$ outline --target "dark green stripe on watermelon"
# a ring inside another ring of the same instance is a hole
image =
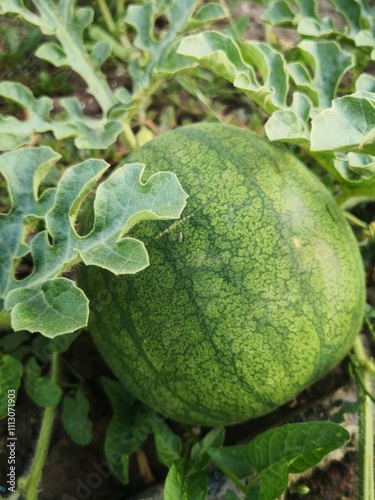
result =
[[[90,325],[94,340],[113,371],[134,394],[152,407],[172,418],[186,423],[207,425],[235,423],[264,414],[287,401],[338,363],[348,351],[361,325],[364,303],[364,272],[355,238],[332,198],[320,182],[293,156],[264,139],[236,127],[211,124],[201,124],[178,129],[156,138],[137,151],[126,161],[146,163],[145,178],[158,171],[174,171],[190,198],[180,221],[142,222],[133,228],[130,235],[144,241],[150,257],[150,267],[135,276],[114,277],[110,272],[91,267],[79,269],[79,281],[93,303]]]

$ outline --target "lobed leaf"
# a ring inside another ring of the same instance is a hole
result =
[[[76,286],[74,282],[65,278],[58,278],[43,282],[40,287],[24,287],[16,289],[10,291],[5,301],[5,308],[12,311],[12,328],[16,331],[25,329],[31,332],[39,332],[52,338],[60,334],[73,332],[83,326],[87,320],[89,310],[88,305],[88,300],[81,289]]]
[[[321,17],[318,12],[318,0],[294,0],[290,1],[280,0],[271,0],[268,4],[265,12],[262,17],[263,20],[275,26],[280,26],[297,29],[295,30],[304,37],[325,38],[330,37],[346,43],[351,43],[365,50],[373,60],[375,56],[375,52],[373,48],[375,44],[375,8],[368,6],[365,2],[354,0],[329,0],[333,7],[342,17],[345,22],[343,26],[336,26],[331,16]]]
[[[87,118],[82,112],[78,98],[62,98],[59,103],[65,111],[65,118],[50,118],[50,112],[53,107],[52,99],[45,97],[36,99],[30,90],[25,86],[15,82],[1,82],[0,87],[0,95],[19,104],[25,111],[27,120],[20,120],[12,116],[0,115],[0,124],[4,130],[0,134],[0,150],[4,151],[14,149],[31,142],[33,134],[52,131],[57,139],[64,139],[68,137],[74,137],[74,143],[79,148],[105,149],[115,142],[122,129],[121,122],[114,120]]]
[[[104,75],[98,69],[98,56],[94,61],[90,60],[90,55],[83,41],[83,31],[93,21],[94,10],[90,8],[75,8],[74,1],[59,0],[58,2],[47,2],[43,0],[34,0],[33,3],[36,9],[35,13],[26,8],[23,1],[6,0],[5,7],[2,7],[4,13],[16,13],[30,23],[38,26],[44,35],[53,36],[57,39],[58,43],[54,41],[43,44],[36,52],[37,56],[44,59],[57,66],[67,65],[79,74],[88,84],[88,92],[95,97],[105,114],[117,102]],[[103,59],[103,52],[99,58]]]
[[[190,23],[189,27],[196,28],[201,28],[207,24],[210,24],[226,17],[226,13],[222,5],[218,3],[211,3],[201,6],[193,17]]]
[[[5,98],[15,102],[25,109],[27,115],[27,119],[23,121],[11,116],[0,115],[0,150],[10,150],[29,143],[32,139],[33,133],[38,132],[44,132],[50,130],[49,113],[53,106],[52,98],[44,97],[36,99],[30,90],[24,85],[14,82],[4,81],[0,83],[0,95]]]
[[[281,53],[261,42],[247,42],[241,47],[230,37],[217,32],[208,32],[183,38],[177,52],[196,61],[201,65],[229,81],[236,87],[242,90],[261,106],[271,113],[275,110],[285,105],[286,97],[289,88],[288,77],[285,71],[285,61]],[[260,72],[262,82],[256,77],[256,69]]]
[[[238,47],[231,37],[215,32],[206,32],[196,35],[192,35],[184,38],[180,44],[177,52],[198,62],[204,67],[233,83],[236,77],[241,73],[248,74],[249,87],[251,83],[255,90],[257,84],[254,72],[250,66],[246,64]]]
[[[308,95],[319,110],[329,107],[336,94],[338,86],[343,76],[353,65],[353,60],[351,55],[340,47],[336,42],[328,41],[321,41],[303,40],[298,46],[302,54],[303,65],[299,62],[288,64],[288,70],[298,88],[305,90]],[[312,78],[306,66],[310,66],[313,70],[314,75]]]
[[[375,121],[375,93],[360,91],[353,94],[339,98],[334,100],[331,108],[325,110],[312,121],[311,142],[311,149],[315,151],[330,151],[357,152],[371,155],[375,155],[375,137],[374,133]]]
[[[142,220],[151,219],[178,218],[185,204],[186,196],[174,174],[163,172],[155,174],[142,184],[141,178],[145,167],[140,164],[131,164],[120,167],[97,188],[93,209],[94,226],[90,233],[81,237],[76,231],[77,218],[82,202],[109,166],[102,160],[88,160],[66,170],[57,187],[48,189],[39,194],[42,181],[60,156],[48,148],[27,148],[4,154],[0,158],[0,170],[7,183],[11,201],[10,213],[0,215],[0,235],[7,243],[0,257],[0,296],[4,301],[4,307],[11,311],[12,327],[16,330],[40,331],[44,335],[51,337],[76,330],[87,324],[88,302],[82,291],[70,280],[57,276],[82,259],[87,265],[98,265],[118,274],[133,274],[147,267],[149,263],[147,252],[142,242],[124,235],[135,224]],[[33,256],[34,268],[32,274],[22,280],[16,280],[13,274],[14,262],[28,252]],[[44,219],[45,229],[33,235],[30,243],[25,242],[25,217]]]
[[[248,72],[244,73],[239,73],[234,80],[234,86],[242,90],[265,109],[270,113],[286,105],[286,99],[289,88],[289,80],[288,75],[285,70],[285,59],[280,53],[264,43],[260,42],[245,42],[243,46],[245,59],[252,64],[253,68],[251,75],[255,75],[255,70],[259,71],[262,81],[248,76]]]
[[[267,121],[265,125],[265,130],[268,138],[272,141],[279,141],[297,144],[309,145],[310,141],[310,133],[309,120],[313,105],[311,101],[306,95],[296,91],[293,95],[293,100],[292,104],[288,109],[276,110]]]
[[[130,5],[125,16],[125,21],[134,28],[137,34],[133,44],[145,54],[145,64],[141,65],[138,59],[130,65],[129,70],[137,91],[149,86],[154,78],[158,79],[158,72],[162,76],[168,74],[170,75],[176,72],[191,66],[191,62],[187,59],[180,56],[175,52],[175,47],[180,35],[188,26],[199,0],[171,0],[160,11],[160,6],[154,2],[147,2],[142,5]],[[159,40],[154,37],[155,21],[163,13],[168,21],[168,27]]]
[[[207,32],[183,38],[179,46],[178,53],[191,58],[203,66],[229,81],[272,115],[273,121],[269,125],[272,140],[285,140],[299,144],[309,141],[309,119],[320,110],[330,106],[343,75],[353,64],[352,57],[335,42],[319,42],[303,40],[299,45],[300,60],[288,64],[281,52],[262,42],[244,42],[241,46],[231,37],[215,32]],[[289,91],[289,74],[299,90],[295,95],[292,106],[286,105]],[[284,131],[281,126],[285,120],[287,125]]]
[[[58,140],[70,137],[75,137],[74,142],[77,148],[86,149],[105,149],[115,142],[118,136],[122,130],[122,126],[120,122],[116,120],[104,119],[94,119],[85,117],[82,112],[79,100],[75,98],[64,98],[59,101],[61,106],[66,112],[66,118],[63,120],[54,120],[51,124],[51,129]]]

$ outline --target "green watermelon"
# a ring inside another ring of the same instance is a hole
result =
[[[100,268],[82,267],[79,272],[79,283],[92,301],[90,328],[96,345],[115,374],[139,399],[166,416],[184,423],[205,425],[232,424],[263,415],[291,399],[337,364],[349,350],[361,326],[365,294],[363,265],[354,236],[331,196],[317,178],[291,154],[260,137],[237,127],[214,124],[198,124],[171,131],[152,140],[129,157],[126,162],[140,162],[146,165],[145,178],[158,171],[174,171],[189,197],[180,221],[140,222],[129,235],[144,241],[152,264],[137,275],[117,277]]]

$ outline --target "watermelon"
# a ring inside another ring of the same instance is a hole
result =
[[[95,343],[116,376],[141,400],[162,414],[183,423],[204,425],[229,424],[264,415],[292,398],[335,366],[349,350],[361,326],[365,294],[363,266],[354,235],[330,194],[317,178],[293,155],[263,138],[240,128],[217,124],[198,124],[177,129],[155,138],[131,155],[126,161],[146,164],[145,178],[158,171],[174,171],[189,197],[180,221],[147,221],[137,224],[128,235],[143,240],[149,253],[151,266],[136,275],[116,277],[109,272],[96,267],[80,267],[78,281],[92,302],[90,327]]]

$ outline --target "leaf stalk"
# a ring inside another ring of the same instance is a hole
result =
[[[364,347],[359,336],[358,336],[353,347],[354,352],[360,367],[361,377],[360,390],[363,396],[363,401],[359,410],[359,489],[358,493],[361,500],[374,500],[374,476],[373,472],[374,468],[374,440],[373,417],[372,415],[373,405],[372,397],[370,396],[372,388],[371,385],[371,377],[369,372],[366,367],[368,360]]]
[[[19,479],[18,486],[21,493],[23,493],[25,500],[37,500],[38,494],[38,489],[42,473],[47,456],[52,433],[56,407],[52,406],[46,408],[44,414],[35,452],[30,469],[27,476]],[[51,369],[51,380],[56,383],[58,382],[59,364],[59,356],[57,352],[54,352],[52,356]]]

